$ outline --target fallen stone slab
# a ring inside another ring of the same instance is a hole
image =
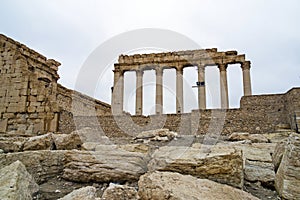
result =
[[[114,182],[133,181],[138,180],[141,175],[147,172],[147,164],[149,160],[148,156],[142,153],[131,152],[123,150],[118,148],[112,147],[110,149],[109,145],[103,145],[101,151],[97,145],[98,151],[81,151],[75,150],[66,152],[66,163],[64,169],[63,177],[67,180],[79,182]]]
[[[300,134],[295,133],[290,135],[286,142],[284,146],[284,148],[280,148],[283,152],[277,151],[276,154],[282,154],[282,158],[277,171],[275,179],[275,185],[276,189],[280,196],[284,199],[293,200],[300,199],[300,160],[299,162],[300,154]],[[277,155],[274,156],[277,157]]]
[[[37,150],[50,150],[54,149],[54,142],[53,138],[52,133],[47,133],[47,134],[31,137],[24,143],[23,151],[27,151],[32,150],[30,151]]]
[[[248,140],[254,143],[267,143],[269,142],[268,137],[267,139],[264,135],[260,134],[250,134],[246,132],[247,133],[236,132],[234,133],[232,133],[228,138],[229,141],[237,141]]]
[[[222,146],[218,145],[214,146],[204,145],[196,145],[199,147],[165,146],[160,148],[153,153],[152,158],[148,165],[148,169],[151,171],[164,171],[177,172],[183,174],[191,175],[200,178],[204,178],[212,180],[220,183],[224,183],[238,188],[243,188],[243,182],[244,178],[243,171],[244,167],[243,162],[242,152],[232,147]]]
[[[35,181],[39,184],[44,182],[50,178],[56,177],[57,175],[62,174],[63,170],[64,158],[65,151],[55,151],[43,150],[41,151],[30,151],[11,153],[4,154],[0,154],[0,168],[9,165],[18,160],[22,162],[26,167],[27,171],[34,177]]]
[[[32,176],[27,172],[26,167],[19,161],[17,161],[1,169],[0,170],[0,199],[3,200],[16,200],[20,199],[25,200],[31,200],[33,195],[38,192],[39,188],[39,187],[35,182]]]
[[[158,129],[154,130],[144,131],[138,134],[138,135],[133,139],[138,141],[140,140],[145,142],[146,143],[150,141],[169,141],[175,138],[178,134],[175,132],[171,131],[168,129]]]
[[[243,191],[224,184],[217,183],[206,179],[198,179],[195,177],[188,175],[183,175],[178,173],[166,172],[155,172],[153,173],[148,173],[142,176],[138,182],[139,188],[138,194],[141,199],[146,200],[155,200],[170,199],[183,200],[187,199],[192,200],[213,200],[217,199],[236,200],[259,200],[250,194]]]
[[[75,190],[62,198],[58,199],[59,200],[95,200],[97,198],[96,193],[96,188],[91,186],[86,186],[88,187],[85,187]]]
[[[24,143],[28,139],[24,137],[0,137],[0,149],[2,149],[5,153],[12,152],[19,152],[23,150]]]

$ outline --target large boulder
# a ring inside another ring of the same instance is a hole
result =
[[[96,188],[91,186],[86,186],[88,187],[85,187],[75,190],[62,198],[58,199],[61,200],[95,200],[97,198],[96,195]]]
[[[30,137],[24,144],[23,150],[25,151],[34,150],[50,150],[54,149],[54,143],[52,133],[48,133],[48,134],[38,136]]]
[[[64,151],[55,151],[43,150],[41,151],[30,151],[20,152],[14,153],[0,154],[0,168],[9,165],[14,162],[18,160],[20,160],[26,167],[28,171],[34,178],[38,184],[42,183],[51,178],[55,177],[63,172],[64,155]]]
[[[39,187],[35,182],[32,176],[26,171],[26,167],[19,161],[17,161],[1,169],[0,170],[0,199],[3,200],[15,200],[19,199],[26,200],[30,200],[32,199],[32,195],[38,192],[39,188]]]
[[[121,185],[110,183],[109,187],[105,190],[102,196],[102,200],[137,200],[138,198],[137,190],[133,187],[128,186],[124,185]]]
[[[139,187],[139,191],[138,193],[141,199],[146,200],[153,200],[170,199],[183,200],[187,199],[192,200],[200,200],[204,199],[209,200],[221,199],[232,200],[259,200],[250,194],[243,191],[224,184],[220,184],[206,179],[198,179],[195,177],[188,175],[182,175],[178,173],[166,172],[155,172],[153,173],[147,173],[141,177],[138,183]]]
[[[76,150],[70,151],[66,153],[66,163],[64,167],[64,172],[63,177],[68,180],[72,181],[81,182],[108,182],[115,181],[119,182],[126,181],[138,180],[141,175],[147,172],[147,164],[149,159],[147,155],[145,154],[133,152],[129,152],[118,148],[112,147],[111,148],[107,145],[102,145],[102,149],[101,151],[97,145],[98,151],[80,151]]]
[[[243,161],[242,152],[232,147],[225,146],[219,145],[214,146],[204,145],[195,145],[194,147],[174,146],[165,146],[160,148],[153,153],[152,158],[148,165],[148,169],[151,171],[163,171],[178,172],[178,173],[191,175],[200,178],[206,178],[218,182],[228,184],[235,187],[242,188],[244,179],[243,174]]]
[[[293,200],[300,199],[300,159],[299,161],[300,155],[300,135],[298,134],[291,134],[288,139],[287,139],[285,144],[285,148],[280,148],[285,152],[276,151],[276,154],[282,154],[282,157],[281,161],[276,174],[275,181],[275,186],[277,191],[282,198],[285,199]],[[276,155],[273,157],[281,157]],[[278,144],[281,145],[283,144]]]

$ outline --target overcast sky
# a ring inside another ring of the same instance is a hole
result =
[[[1,0],[0,25],[0,32],[22,43],[46,56],[62,63],[59,72],[61,84],[69,88],[74,88],[78,72],[91,53],[100,45],[114,36],[137,29],[146,28],[152,28],[167,29],[186,36],[204,48],[217,47],[219,51],[236,50],[241,54],[246,54],[246,59],[252,62],[251,74],[253,94],[283,93],[294,87],[300,87],[300,1],[296,0],[242,0],[153,0],[149,1],[141,0],[131,0],[123,1],[112,0],[108,1],[84,0],[79,1],[73,0]],[[237,107],[242,91],[242,82],[241,71],[238,65],[230,67],[228,72],[230,99],[231,107]],[[110,89],[113,79],[112,64],[116,60],[112,60],[111,67],[103,80],[98,84],[103,87],[94,94],[88,94],[110,104]],[[165,108],[166,112],[175,112],[175,102],[170,101],[174,87],[174,72],[168,72],[165,76],[170,78],[163,80],[169,85],[170,91],[164,90],[167,95],[164,100],[170,102]],[[207,69],[207,79],[212,86],[210,92],[214,93],[213,84],[218,85],[218,77],[217,68]],[[149,114],[154,102],[153,83],[147,90],[145,114]],[[130,111],[134,112],[134,90],[125,87],[126,94],[132,94],[125,99],[129,102],[124,106]],[[188,89],[196,82],[196,70],[191,68],[185,74]],[[197,108],[197,102],[186,93],[185,102],[186,111]],[[125,78],[125,84],[134,85],[134,75],[128,73]],[[149,71],[144,79],[148,81],[154,81],[154,72]],[[212,106],[212,97],[208,96],[208,107]],[[196,90],[190,89],[194,95]],[[82,87],[81,92],[87,93]]]

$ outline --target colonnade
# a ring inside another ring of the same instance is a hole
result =
[[[112,101],[113,108],[115,114],[120,114],[123,112],[124,86],[124,73],[127,71],[116,70],[115,68],[114,73],[114,89]],[[229,107],[228,91],[227,74],[227,70],[228,64],[235,64],[233,63],[217,63],[216,65],[218,66],[220,75],[220,89],[221,105],[221,109],[228,109]],[[205,63],[199,63],[193,66],[198,66],[198,80],[197,84],[198,92],[198,109],[206,109],[206,94],[205,71],[205,67],[210,66]],[[158,66],[153,68],[156,73],[156,109],[155,107],[156,114],[163,114],[163,68]],[[175,70],[176,68],[176,113],[183,113],[183,70],[185,66],[176,65]],[[148,69],[140,68],[142,69],[136,69],[136,104],[135,115],[143,115],[143,72]],[[252,95],[251,87],[250,68],[250,61],[245,61],[241,64],[243,79],[243,88],[244,96]]]

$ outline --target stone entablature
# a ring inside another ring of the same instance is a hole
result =
[[[221,108],[226,110],[229,106],[227,76],[227,66],[230,64],[240,64],[243,72],[243,80],[244,96],[252,95],[250,72],[250,61],[247,61],[244,54],[239,54],[235,51],[218,52],[216,48],[206,49],[161,53],[126,55],[120,55],[118,61],[114,66],[114,87],[112,98],[113,114],[122,114],[123,112],[124,73],[128,71],[136,71],[136,115],[142,115],[143,111],[142,96],[143,98],[143,71],[152,69],[156,71],[156,114],[162,114],[163,106],[163,69],[173,68],[176,69],[176,113],[183,113],[183,68],[191,66],[198,66],[198,97],[199,109],[206,109],[205,70],[205,66],[218,66],[220,73],[220,78]]]

